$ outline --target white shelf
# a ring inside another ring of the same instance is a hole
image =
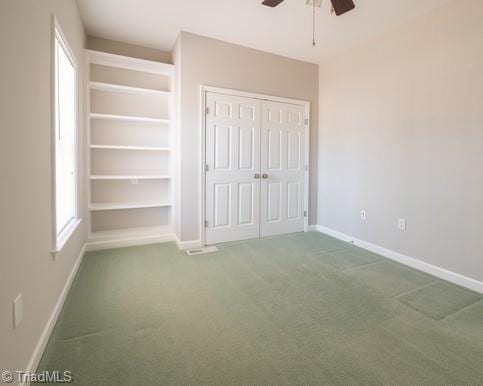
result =
[[[169,203],[163,203],[160,202],[156,203],[113,203],[91,204],[88,210],[95,211],[117,210],[132,209],[153,208],[170,207],[173,205]]]
[[[114,92],[118,92],[135,94],[148,95],[154,95],[167,97],[171,97],[171,92],[167,91],[158,90],[145,88],[134,87],[115,84],[110,83],[98,82],[91,81],[89,84],[91,89],[94,90]]]
[[[162,236],[166,234],[166,231],[162,227],[155,226],[151,227],[147,227],[129,228],[113,230],[97,231],[90,233],[90,239],[94,241],[99,240],[111,240],[131,238],[146,237],[151,237]]]
[[[171,76],[174,72],[174,66],[170,64],[146,60],[119,55],[98,51],[90,50],[86,50],[89,57],[90,63],[106,66],[126,69],[136,71],[151,73],[162,75]]]
[[[172,151],[172,148],[168,147],[155,147],[133,146],[129,146],[107,145],[90,145],[91,150],[92,149],[103,149],[124,150],[128,150],[149,151]]]
[[[167,175],[140,175],[136,176],[118,175],[92,175],[88,178],[91,180],[143,180],[164,179],[171,179],[171,176]]]
[[[91,113],[90,115],[91,119],[117,120],[128,121],[146,122],[153,123],[170,123],[169,119],[150,118],[146,117],[134,116],[121,115],[107,114],[95,113]]]

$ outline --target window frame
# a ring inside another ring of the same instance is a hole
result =
[[[51,61],[51,147],[52,163],[51,167],[52,187],[51,193],[52,199],[52,238],[53,242],[52,253],[54,257],[61,252],[63,248],[83,219],[79,218],[79,193],[78,189],[79,185],[79,152],[78,148],[79,140],[78,104],[79,98],[79,76],[78,71],[79,67],[75,56],[55,15],[52,15]],[[73,66],[74,72],[74,178],[74,216],[59,233],[57,231],[57,158],[58,108],[57,97],[58,93],[57,80],[57,66],[56,64],[57,42]]]

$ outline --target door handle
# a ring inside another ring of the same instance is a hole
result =
[[[260,174],[256,173],[255,175],[254,173],[254,177],[255,179],[259,179],[260,178]]]
[[[266,173],[262,174],[262,178],[265,179],[269,178],[268,177],[268,174],[264,174]]]

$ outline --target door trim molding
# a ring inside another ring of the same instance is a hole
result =
[[[206,231],[205,227],[206,213],[206,171],[205,167],[206,163],[206,96],[208,92],[241,97],[284,103],[303,106],[305,111],[305,166],[306,164],[305,173],[304,212],[306,215],[304,218],[304,232],[309,231],[308,218],[309,218],[308,207],[309,203],[310,149],[310,111],[311,103],[307,101],[245,91],[240,90],[223,88],[206,85],[200,85],[200,142],[201,146],[200,153],[200,165],[201,169],[199,185],[200,189],[200,195],[199,209],[201,242],[204,247],[206,244]]]

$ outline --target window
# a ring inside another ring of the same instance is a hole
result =
[[[55,124],[54,134],[55,138],[53,142],[55,149],[55,227],[55,236],[56,244],[54,250],[58,252],[75,229],[79,222],[77,215],[77,151],[76,147],[77,137],[76,106],[77,97],[76,92],[76,64],[71,51],[57,23],[53,22],[55,26],[54,51],[54,99],[53,120]]]

